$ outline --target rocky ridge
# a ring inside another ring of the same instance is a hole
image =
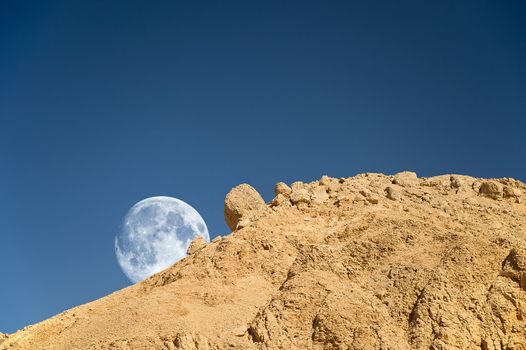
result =
[[[79,306],[8,336],[0,335],[0,349],[283,349],[526,349],[526,205],[523,201],[526,185],[514,179],[479,179],[459,174],[420,178],[410,171],[390,176],[369,173],[340,179],[325,176],[314,182],[277,183],[274,197],[268,205],[251,185],[243,184],[230,191],[225,200],[225,220],[233,232],[208,244],[199,239],[193,242],[185,259],[146,280],[93,302]]]

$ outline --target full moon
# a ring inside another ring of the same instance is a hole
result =
[[[117,259],[125,275],[134,283],[141,281],[156,273],[165,269],[184,257],[191,241],[199,235],[209,242],[210,238],[205,222],[197,211],[186,203],[176,198],[160,196],[145,199],[135,204],[128,212],[125,217],[120,230],[115,239],[115,247]]]

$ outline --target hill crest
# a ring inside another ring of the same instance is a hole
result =
[[[230,191],[225,200],[225,220],[234,232],[207,244],[198,240],[193,242],[185,259],[146,280],[93,302],[79,306],[8,336],[0,335],[0,349],[277,349],[526,349],[526,210],[523,200],[526,185],[515,179],[481,179],[460,175],[444,175],[421,179],[409,171],[390,176],[369,173],[338,179],[325,176],[312,183],[276,184],[274,198],[268,205],[250,185],[243,184]]]

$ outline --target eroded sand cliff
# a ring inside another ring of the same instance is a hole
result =
[[[225,201],[225,219],[234,232],[209,244],[195,240],[189,250],[189,256],[168,269],[142,282],[90,303],[77,307],[6,337],[0,334],[0,349],[266,349],[526,349],[526,205],[523,201],[526,185],[513,179],[488,180],[456,175],[417,178],[414,173],[405,172],[392,176],[365,174],[339,179],[325,177],[311,183],[276,184],[276,198],[267,205],[250,185],[240,185],[230,192]]]

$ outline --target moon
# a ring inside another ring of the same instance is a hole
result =
[[[134,283],[144,280],[152,275],[165,269],[184,257],[192,240],[200,234],[208,243],[210,240],[208,230],[204,220],[196,210],[186,203],[176,198],[163,196],[158,196],[145,199],[135,204],[127,213],[124,219],[120,230],[115,238],[115,248],[117,260],[125,275]]]

